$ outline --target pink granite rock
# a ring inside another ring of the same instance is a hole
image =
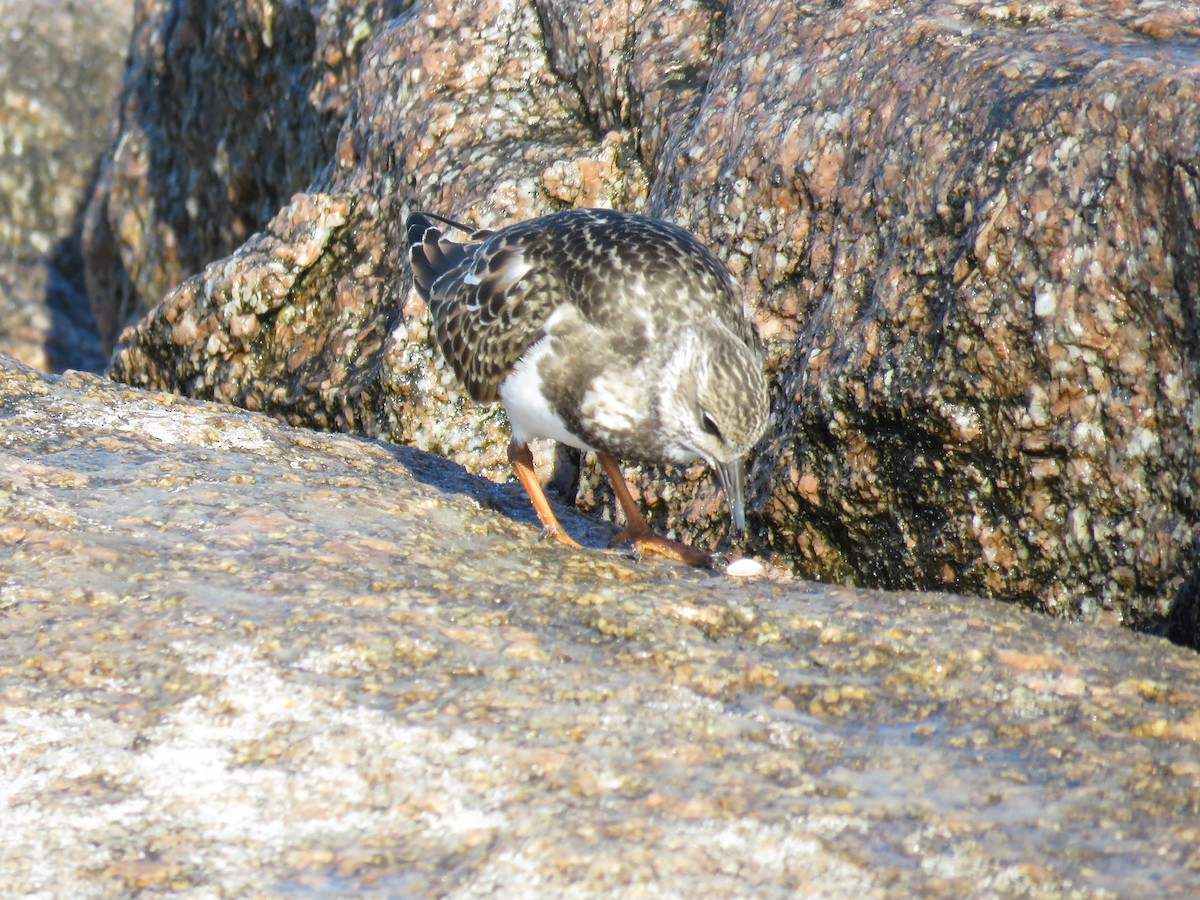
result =
[[[1062,615],[1110,613],[1145,628],[1197,602],[1182,586],[1196,568],[1200,513],[1200,340],[1196,294],[1200,271],[1200,13],[1189,4],[990,2],[681,4],[488,1],[468,6],[375,3],[328,21],[318,5],[226,2],[224,16],[203,21],[150,2],[141,17],[123,108],[124,139],[93,204],[92,283],[102,322],[122,323],[133,309],[150,312],[121,338],[112,373],[129,382],[269,410],[291,422],[356,431],[439,451],[485,474],[504,473],[504,424],[497,408],[472,408],[429,346],[427,313],[411,290],[400,233],[405,211],[419,206],[491,227],[570,205],[609,205],[667,217],[688,226],[727,260],[744,285],[768,349],[776,416],[753,465],[752,549],[773,549],[806,576],[878,586],[952,589],[1023,601]],[[712,547],[725,530],[715,484],[698,469],[670,477],[648,470],[633,479],[657,526]],[[578,497],[587,508],[606,504],[594,474],[586,469]]]

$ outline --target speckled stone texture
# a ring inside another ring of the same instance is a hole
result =
[[[87,215],[88,283],[102,339],[110,347],[120,330],[203,265],[234,251],[273,217],[293,193],[309,187],[331,159],[337,133],[345,118],[355,86],[361,46],[381,18],[405,5],[392,0],[347,4],[206,0],[145,0],[138,5],[129,61],[117,117],[120,139],[103,171]]]
[[[369,434],[438,451],[492,476],[504,472],[504,425],[496,408],[472,409],[430,349],[427,313],[410,289],[400,233],[405,211],[418,206],[493,226],[569,205],[615,205],[684,223],[726,259],[744,284],[769,350],[776,416],[752,469],[752,550],[776,552],[799,572],[827,580],[903,588],[945,588],[1026,602],[1061,615],[1108,615],[1139,627],[1162,627],[1174,611],[1180,639],[1196,643],[1193,574],[1200,507],[1200,354],[1196,287],[1200,274],[1200,13],[1192,3],[1054,2],[666,3],[490,2],[380,6],[329,20],[325,5],[226,2],[193,43],[160,39],[201,4],[146,5],[122,119],[139,153],[118,154],[93,207],[110,226],[111,250],[92,257],[93,286],[121,280],[111,261],[123,259],[131,290],[93,295],[113,323],[135,308],[154,310],[121,340],[112,374],[130,382],[263,409],[296,423]],[[725,530],[713,481],[699,471],[638,473],[634,480],[657,528],[712,547]],[[277,88],[250,119],[231,115],[241,96],[304,72],[304,116],[291,118]],[[264,231],[225,256],[256,224],[228,198],[248,183],[271,185],[251,195]],[[272,14],[309,40],[285,52],[260,37]],[[242,154],[232,170],[217,150],[228,145],[273,148],[291,162],[284,179],[276,154]],[[605,506],[594,472],[586,471],[578,498],[591,509]],[[190,73],[171,83],[177,101],[149,89],[161,71]],[[168,128],[182,104],[195,128],[178,136]],[[204,270],[161,298],[172,281],[208,262]],[[267,198],[305,190],[275,213]],[[316,116],[323,97],[342,98],[333,113]]]
[[[117,94],[132,21],[133,0],[100,0],[90,3],[65,3],[60,0],[0,0],[0,351],[46,371],[73,367],[99,371],[105,364],[85,290],[80,238],[81,213],[98,158],[108,150],[110,114]]]
[[[1193,898],[1200,871],[1200,656],[1112,625],[1063,623],[990,601],[932,593],[884,594],[801,581],[783,573],[747,582],[603,552],[610,530],[563,511],[590,551],[576,552],[542,540],[519,486],[491,484],[434,455],[353,437],[290,428],[264,415],[122,386],[96,376],[47,377],[0,357],[0,895],[7,897],[866,897]]]

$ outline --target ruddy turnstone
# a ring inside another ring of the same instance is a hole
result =
[[[696,565],[711,563],[706,552],[652,533],[633,499],[616,459],[683,465],[703,458],[718,473],[737,533],[744,531],[744,457],[766,428],[768,405],[764,368],[736,281],[722,262],[685,230],[661,220],[601,209],[576,209],[525,221],[497,231],[476,230],[432,213],[412,213],[405,224],[416,288],[431,310],[437,344],[474,401],[503,403],[513,432],[507,455],[547,534],[572,547],[580,547],[561,528],[536,477],[529,441],[545,437],[597,454],[625,515],[626,527],[617,541],[630,540],[642,553],[656,553]],[[468,243],[451,242],[433,219],[468,234]]]

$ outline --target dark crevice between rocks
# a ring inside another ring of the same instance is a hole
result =
[[[77,209],[70,234],[58,241],[47,258],[46,305],[51,320],[46,339],[46,352],[51,372],[58,373],[71,369],[96,373],[102,372],[107,363],[99,331],[89,298],[84,273],[82,234],[86,204],[85,200]],[[84,194],[85,199],[91,192],[91,187]],[[96,182],[94,173],[90,182]]]
[[[1168,225],[1164,236],[1170,253],[1175,262],[1174,282],[1181,298],[1181,306],[1187,330],[1194,336],[1200,337],[1200,223],[1192,219],[1192,211],[1200,209],[1200,168],[1190,160],[1174,161],[1165,207]],[[1186,343],[1191,354],[1189,361],[1193,367],[1200,366],[1200,340]]]
[[[1197,540],[1192,549],[1191,573],[1171,602],[1169,614],[1163,623],[1149,630],[1150,633],[1165,637],[1174,643],[1195,650],[1200,650],[1200,540]]]
[[[578,106],[577,111],[580,122],[590,133],[594,140],[598,141],[618,123],[603,121],[603,110],[593,108],[586,94],[584,86],[581,82],[580,73],[571,71],[561,51],[565,49],[557,45],[552,20],[556,13],[546,2],[535,2],[533,6],[542,38],[542,43],[548,66],[564,85],[569,86],[577,101]]]
[[[1184,325],[1192,338],[1184,343],[1189,356],[1181,362],[1195,371],[1200,370],[1200,223],[1193,218],[1193,211],[1200,209],[1200,167],[1190,160],[1174,161],[1166,203],[1167,230],[1164,237],[1175,264],[1174,281],[1180,296]],[[1155,629],[1175,643],[1194,649],[1200,649],[1200,537],[1192,546],[1190,574],[1172,601],[1165,625]],[[1179,484],[1178,499],[1193,522],[1200,519],[1200,499],[1195,493],[1198,476],[1194,476],[1191,485],[1186,482]],[[1194,443],[1191,447],[1193,473],[1200,471],[1200,449]],[[1194,423],[1192,428],[1200,428],[1200,423]]]

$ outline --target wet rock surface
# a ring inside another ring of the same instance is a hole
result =
[[[547,895],[968,896],[1192,896],[1200,877],[1200,661],[1195,654],[1109,625],[1073,626],[987,600],[823,586],[780,573],[748,582],[603,551],[612,529],[564,509],[564,523],[590,547],[577,553],[541,541],[518,486],[498,486],[434,455],[358,438],[293,429],[263,415],[135,389],[74,372],[55,379],[0,358],[0,888],[5,894],[415,896]]]
[[[81,211],[98,158],[108,147],[111,108],[117,93],[132,20],[132,0],[107,0],[83,4],[44,0],[0,0],[0,193],[0,351],[44,370],[83,368],[99,371],[105,364],[85,289],[81,248]]]
[[[679,220],[712,245],[743,280],[769,348],[777,417],[753,464],[753,552],[776,552],[798,572],[833,582],[984,593],[1072,616],[1108,615],[1139,627],[1161,627],[1174,614],[1179,640],[1194,643],[1200,432],[1197,328],[1200,16],[1190,4],[917,2],[688,5],[644,2],[620,9],[578,2],[368,5],[333,22],[314,6],[229,2],[198,43],[139,43],[132,72],[175,66],[195,72],[180,102],[204,121],[204,146],[280,143],[287,119],[234,120],[202,74],[230,78],[222,48],[251,43],[244,73],[273,85],[300,64],[315,97],[353,98],[300,128],[288,177],[267,177],[248,153],[236,183],[267,178],[251,216],[225,218],[229,179],[169,140],[114,159],[111,183],[141,198],[130,205],[107,182],[92,204],[124,263],[129,291],[93,295],[113,324],[152,309],[121,341],[112,371],[120,380],[270,412],[292,423],[355,432],[436,451],[493,477],[504,473],[504,424],[496,409],[469,407],[430,347],[427,314],[410,290],[400,228],[406,211],[419,206],[491,226],[569,205],[614,205]],[[656,526],[710,547],[725,533],[716,487],[696,469],[677,479],[646,471],[634,478]],[[147,92],[127,84],[124,120],[155,136],[174,108]],[[309,40],[290,56],[260,36],[269,16],[284,17]],[[585,469],[577,498],[586,509],[607,503],[594,470]],[[147,3],[141,30],[165,35],[167,3]],[[108,251],[93,256],[93,284],[120,279]],[[216,258],[158,303],[171,281],[207,261]],[[152,178],[142,158],[155,147],[164,162]],[[304,189],[271,216],[269,198]],[[156,206],[164,180],[173,202]]]

